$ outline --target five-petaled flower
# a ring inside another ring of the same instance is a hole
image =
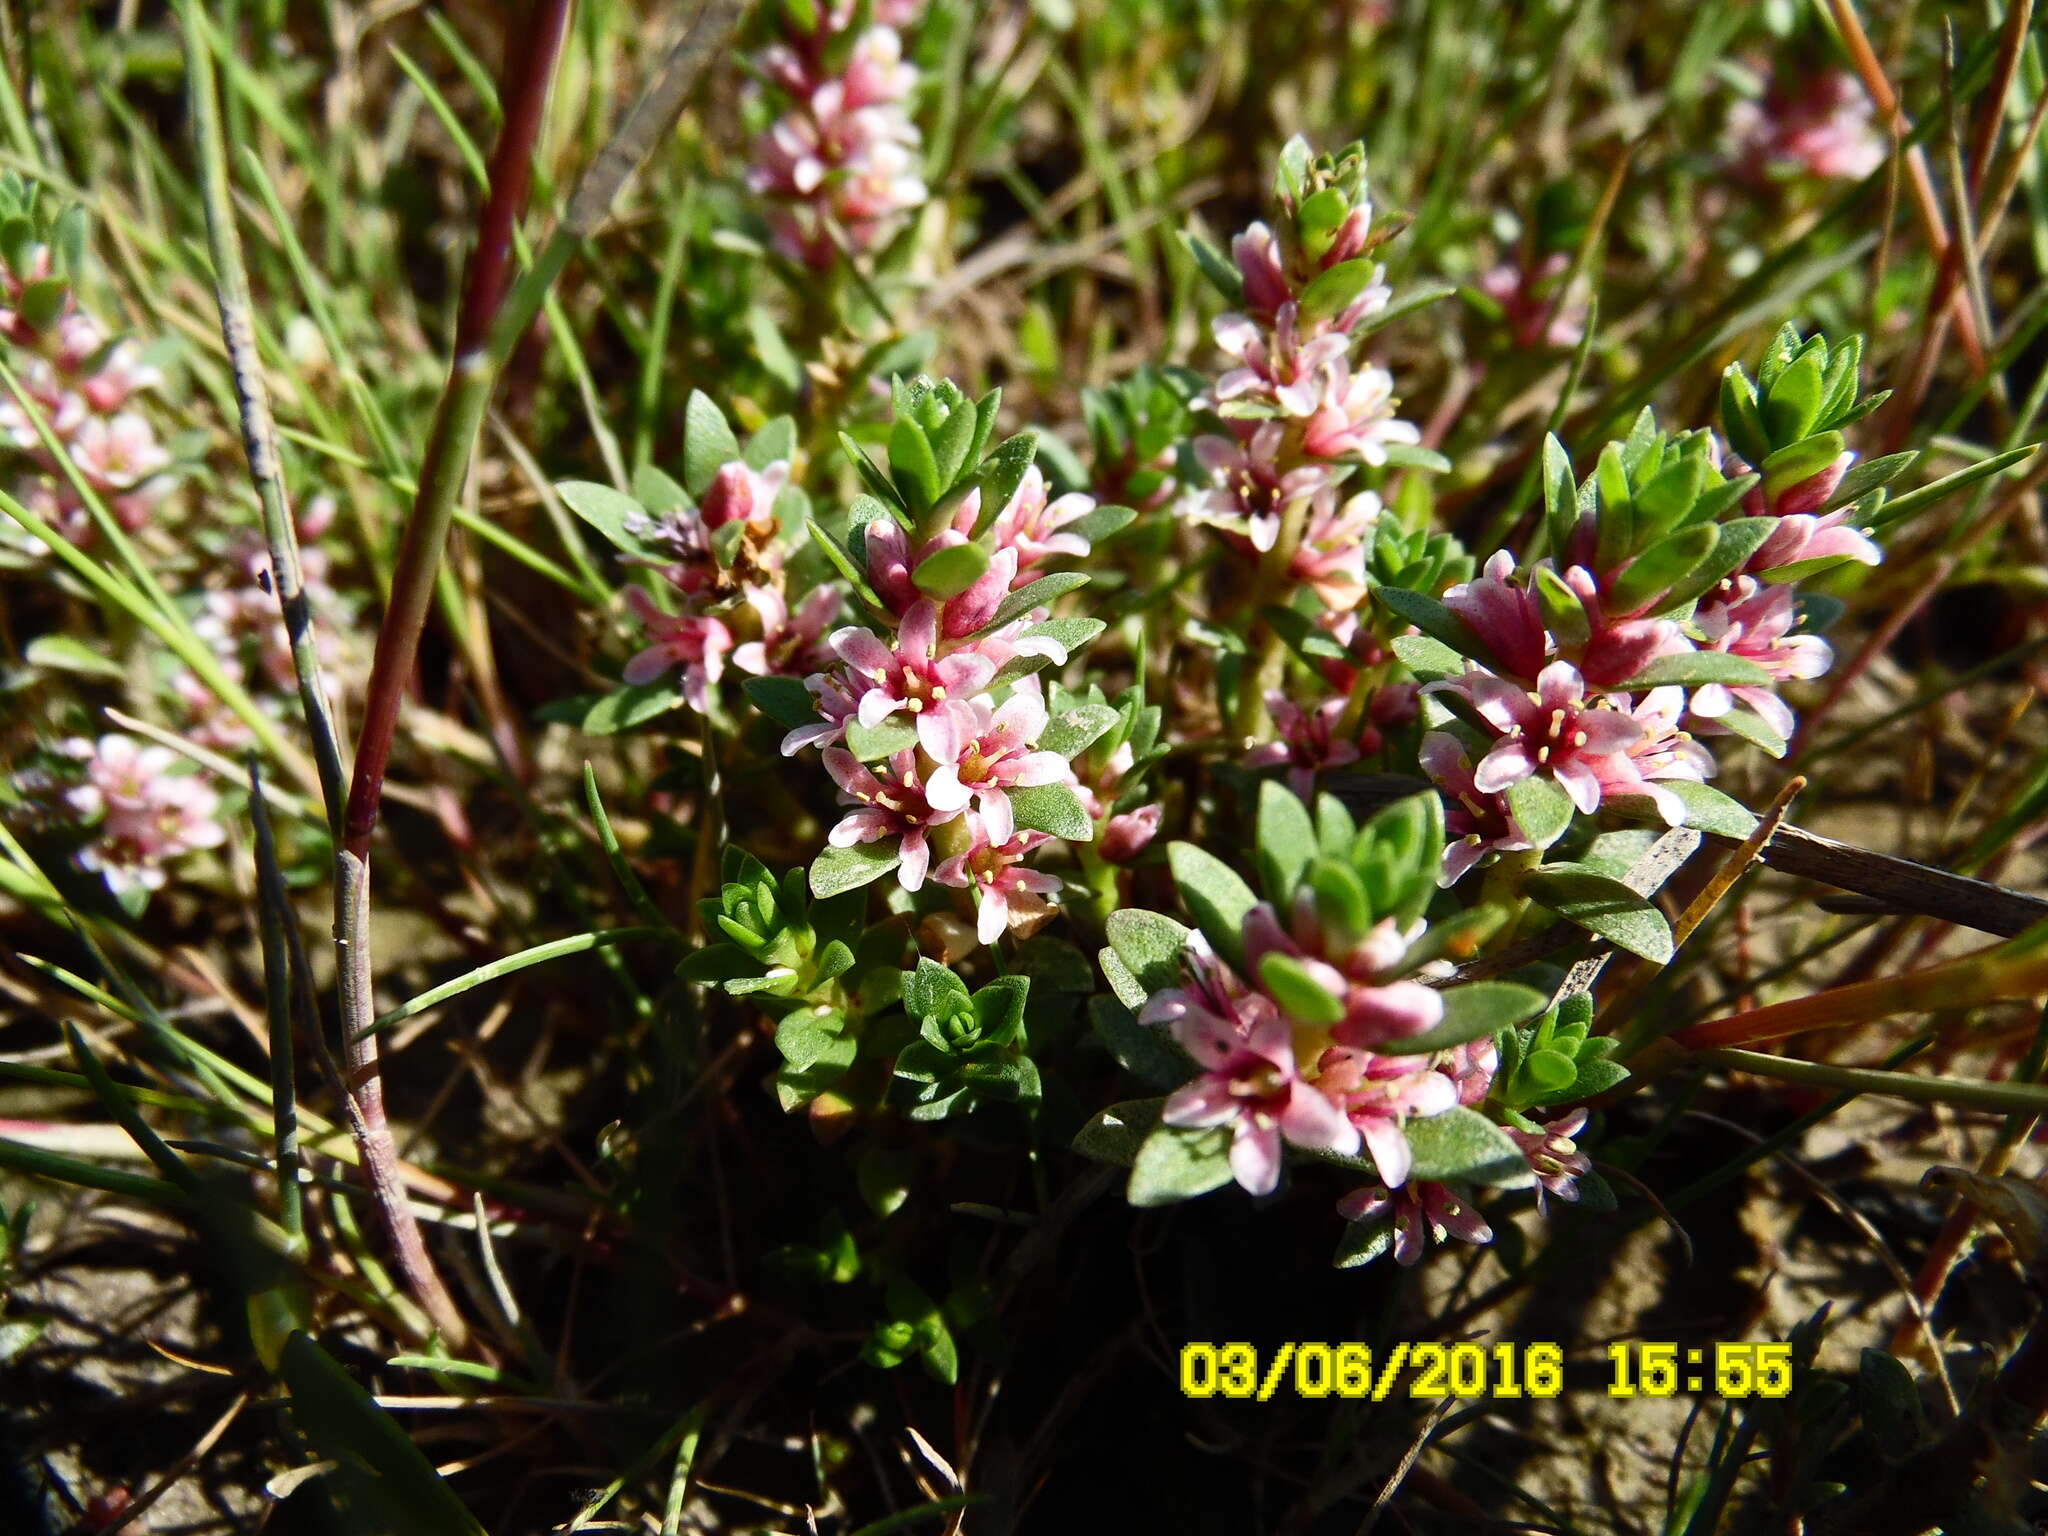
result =
[[[1261,1015],[1242,1034],[1205,1011],[1190,1009],[1174,1022],[1175,1036],[1203,1070],[1199,1076],[1167,1098],[1161,1117],[1165,1125],[1186,1128],[1231,1127],[1229,1162],[1236,1181],[1254,1196],[1270,1193],[1279,1183],[1282,1141],[1308,1149],[1352,1155],[1360,1145],[1360,1132],[1334,1103],[1300,1075],[1295,1058],[1292,1026],[1278,1015]]]

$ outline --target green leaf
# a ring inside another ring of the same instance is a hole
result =
[[[773,317],[764,305],[756,304],[748,312],[749,333],[755,356],[766,373],[789,394],[796,395],[801,391],[804,379],[801,363],[782,335]]]
[[[1100,544],[1136,520],[1138,513],[1130,507],[1112,504],[1099,506],[1064,526],[1061,531],[1078,537],[1092,544]]]
[[[916,969],[909,974],[903,985],[902,998],[906,1012],[915,1019],[951,1018],[969,1006],[970,994],[965,984],[947,967],[927,957],[920,957]]]
[[[1070,759],[1084,751],[1116,725],[1120,717],[1115,709],[1103,704],[1083,702],[1053,712],[1036,745],[1038,749],[1053,752]]]
[[[1514,983],[1481,981],[1442,990],[1444,1013],[1441,1023],[1421,1035],[1381,1042],[1373,1048],[1384,1055],[1411,1055],[1426,1054],[1499,1033],[1502,1029],[1518,1024],[1544,1010],[1548,998],[1533,988]]]
[[[1182,900],[1216,953],[1241,972],[1243,964],[1242,927],[1245,916],[1256,903],[1256,897],[1240,876],[1217,858],[1191,843],[1176,841],[1168,849],[1169,864]]]
[[[993,525],[1014,496],[1036,456],[1037,440],[1035,432],[1026,431],[1007,440],[989,453],[974,471],[972,482],[980,491],[981,499],[973,536],[978,537]]]
[[[1591,638],[1591,621],[1580,595],[1548,565],[1535,567],[1531,574],[1530,589],[1535,596],[1546,627],[1566,646],[1585,645]]]
[[[409,1536],[483,1536],[483,1529],[403,1428],[375,1404],[370,1395],[307,1335],[294,1331],[282,1349],[280,1372],[290,1393],[292,1420],[320,1457],[335,1464],[326,1475],[335,1479],[347,1501],[377,1526]]]
[[[796,426],[793,417],[782,415],[765,422],[749,439],[742,454],[743,461],[757,472],[766,470],[772,463],[789,461],[795,455],[797,443]]]
[[[1229,1156],[1232,1134],[1229,1128],[1181,1129],[1161,1124],[1146,1137],[1136,1154],[1126,1194],[1132,1206],[1157,1207],[1197,1197],[1232,1181]]]
[[[1304,323],[1334,318],[1355,301],[1371,284],[1378,270],[1378,264],[1368,257],[1360,257],[1320,271],[1302,293],[1299,303],[1300,318]]]
[[[873,612],[883,612],[883,605],[867,581],[862,570],[845,547],[811,514],[806,514],[805,521],[814,541],[843,578],[848,581],[856,595]]]
[[[684,425],[684,486],[693,497],[702,497],[723,464],[742,458],[739,444],[724,414],[716,404],[701,391],[693,390],[686,403]]]
[[[30,640],[23,653],[23,659],[31,666],[48,671],[63,671],[87,676],[119,680],[125,675],[119,664],[78,639],[62,634],[44,634]]]
[[[1548,548],[1552,557],[1563,564],[1568,543],[1579,516],[1577,487],[1568,453],[1555,434],[1546,434],[1542,452],[1542,478]]]
[[[968,456],[976,445],[980,416],[975,406],[964,399],[951,409],[944,423],[926,434],[937,469],[937,482],[941,492],[954,485],[968,462]]]
[[[2030,457],[2041,445],[2035,443],[2000,453],[1886,502],[1871,519],[1874,528],[1888,527],[1927,508],[1983,478],[2000,472]]]
[[[1111,913],[1105,922],[1105,933],[1114,956],[1119,959],[1146,994],[1176,986],[1181,982],[1180,959],[1191,931],[1165,915],[1141,909],[1127,908]]]
[[[1102,1110],[1084,1124],[1071,1143],[1073,1150],[1093,1159],[1126,1168],[1133,1166],[1146,1139],[1158,1126],[1165,1099],[1156,1097],[1120,1102]]]
[[[1684,780],[1662,781],[1662,787],[1680,799],[1686,807],[1684,826],[1733,838],[1746,838],[1758,825],[1758,818],[1738,801],[1710,785]]]
[[[1391,643],[1396,656],[1420,681],[1427,682],[1459,677],[1466,669],[1466,659],[1443,642],[1424,635],[1401,635],[1393,638]]]
[[[762,676],[744,678],[742,686],[749,699],[764,715],[787,730],[818,723],[815,699],[799,678],[781,676]]]
[[[913,513],[921,513],[937,501],[944,487],[935,455],[925,432],[914,420],[900,419],[893,424],[888,441],[888,459],[891,476],[900,495]]]
[[[1224,253],[1208,241],[1184,231],[1181,238],[1201,271],[1232,305],[1241,303],[1243,294],[1243,280],[1240,272]]]
[[[810,867],[810,890],[815,897],[826,898],[862,887],[893,871],[898,864],[899,839],[887,839],[879,842],[856,844],[848,848],[828,847],[819,854]]]
[[[1046,606],[1065,593],[1087,585],[1090,578],[1081,572],[1062,572],[1043,576],[1012,592],[1003,602],[990,622],[978,634],[984,634],[1000,628],[1034,609]]]
[[[565,481],[554,488],[566,506],[620,550],[635,557],[664,563],[674,558],[674,551],[634,530],[634,523],[651,530],[653,519],[639,501],[608,486],[589,481]]]
[[[1783,758],[1789,744],[1774,728],[1753,712],[1745,709],[1735,709],[1717,718],[1716,723],[1725,729],[1749,741],[1774,758]]]
[[[1533,1182],[1525,1155],[1498,1125],[1470,1107],[1458,1106],[1438,1115],[1406,1121],[1404,1128],[1413,1156],[1409,1177],[1411,1181],[1453,1181],[1514,1188]]]
[[[1382,1219],[1347,1222],[1340,1238],[1333,1261],[1336,1268],[1356,1268],[1372,1263],[1392,1251],[1395,1233],[1394,1223],[1389,1219]]]
[[[1055,783],[1008,790],[1008,797],[1018,829],[1044,832],[1071,841],[1091,842],[1096,828],[1086,808],[1072,789],[1064,784]]]
[[[967,590],[988,570],[990,557],[986,548],[977,544],[961,544],[943,548],[926,557],[913,571],[912,580],[918,590],[943,602]]]
[[[1524,880],[1524,890],[1533,900],[1624,950],[1661,964],[1669,961],[1674,951],[1671,930],[1662,912],[1620,880],[1581,865],[1559,864],[1532,871]]]
[[[1762,407],[1762,421],[1770,442],[1779,445],[1792,444],[1805,437],[1818,418],[1822,397],[1823,371],[1819,356],[1814,352],[1805,352],[1789,365],[1770,386]]]
[[[628,685],[604,695],[580,695],[550,702],[534,712],[536,718],[545,722],[571,724],[589,735],[609,735],[630,729],[680,707],[686,702],[678,686],[665,681],[638,685]]]
[[[1373,589],[1373,597],[1394,615],[1461,654],[1492,660],[1483,644],[1451,611],[1435,598],[1399,587],[1380,586]]]
[[[1658,540],[1634,558],[1614,581],[1607,600],[1610,613],[1629,614],[1647,610],[1651,604],[1682,584],[1711,557],[1718,543],[1720,530],[1715,524],[1693,526]],[[1696,459],[1688,458],[1681,463],[1698,463]]]
[[[1327,1027],[1342,1021],[1346,1009],[1342,1000],[1316,980],[1301,961],[1280,951],[1268,951],[1260,958],[1259,975],[1264,988],[1287,1016],[1298,1023],[1318,1027]]]
[[[862,762],[880,761],[915,745],[918,738],[915,727],[898,716],[892,715],[873,728],[862,726],[857,718],[849,717],[846,722],[845,746]]]
[[[1508,802],[1516,820],[1536,847],[1547,848],[1569,827],[1576,809],[1561,787],[1547,775],[1536,775],[1514,783],[1507,791]]]
[[[632,476],[632,494],[648,512],[658,516],[666,513],[683,509],[691,504],[689,496],[682,486],[664,471],[650,464],[641,466]]]
[[[857,1166],[857,1186],[864,1201],[877,1216],[886,1218],[902,1207],[909,1195],[909,1186],[914,1167],[914,1156],[908,1152],[892,1151],[879,1147],[871,1147],[861,1158]]]
[[[1851,504],[1870,492],[1885,486],[1912,467],[1922,457],[1919,450],[1909,450],[1850,466],[1823,510],[1830,510]]]
[[[1269,899],[1284,909],[1318,850],[1317,835],[1307,807],[1288,788],[1271,780],[1260,785],[1258,803],[1256,852],[1261,880]]]
[[[848,433],[841,431],[837,436],[842,450],[853,464],[868,492],[890,511],[890,515],[908,529],[911,525],[907,513],[902,511],[903,497],[888,475],[879,470],[857,441]]]
[[[1737,686],[1769,685],[1772,677],[1764,668],[1746,658],[1719,651],[1693,651],[1655,658],[1640,672],[1618,686],[1625,691],[1638,691],[1671,684],[1692,687],[1714,684]]]
[[[1088,1016],[1092,1029],[1124,1070],[1140,1081],[1160,1089],[1175,1089],[1187,1082],[1198,1069],[1166,1028],[1141,1024],[1132,1010],[1143,1003],[1143,989],[1135,989],[1140,1003],[1127,1005],[1116,998],[1098,995],[1089,999]],[[1104,950],[1106,973],[1123,970],[1123,963],[1113,951]]]

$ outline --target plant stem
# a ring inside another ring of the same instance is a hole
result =
[[[186,40],[188,99],[198,151],[207,230],[223,336],[234,380],[250,474],[261,504],[273,588],[281,609],[329,827],[338,828],[343,800],[343,771],[338,734],[322,683],[310,608],[303,586],[296,530],[287,501],[273,415],[257,349],[248,278],[231,200],[230,183],[211,57],[198,30],[192,0],[180,5]]]

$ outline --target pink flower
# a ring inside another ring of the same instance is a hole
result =
[[[1330,611],[1354,610],[1365,594],[1365,568],[1373,531],[1383,510],[1378,494],[1365,490],[1336,505],[1334,491],[1317,496],[1289,568],[1294,580],[1312,588]]]
[[[1502,549],[1489,558],[1480,577],[1451,587],[1444,594],[1443,603],[1486,648],[1504,674],[1532,681],[1545,664],[1551,643],[1535,593],[1513,581],[1515,562],[1512,554]]]
[[[1129,863],[1138,857],[1155,838],[1162,821],[1163,807],[1155,802],[1140,806],[1131,811],[1111,816],[1105,824],[1096,845],[1096,853],[1108,863],[1120,865]]]
[[[1281,261],[1277,243],[1270,228],[1264,222],[1254,222],[1232,240],[1231,255],[1243,278],[1245,310],[1255,319],[1267,325],[1274,325],[1280,308],[1295,297]]]
[[[1321,395],[1304,431],[1304,452],[1321,459],[1356,458],[1369,465],[1385,465],[1388,445],[1420,443],[1420,428],[1396,417],[1392,375],[1373,364],[1354,368],[1341,356],[1329,364],[1321,374]]]
[[[783,756],[792,756],[809,746],[828,746],[843,740],[848,719],[854,717],[858,698],[843,669],[833,669],[806,677],[803,684],[813,696],[821,719],[816,723],[794,727],[784,736],[780,749]]]
[[[1600,577],[1584,566],[1574,565],[1564,572],[1563,581],[1577,595],[1592,632],[1587,640],[1575,648],[1567,648],[1586,680],[1597,688],[1613,688],[1628,681],[1659,657],[1686,652],[1692,648],[1677,624],[1672,621],[1610,614],[1604,588],[1612,576]]]
[[[1284,509],[1300,498],[1311,497],[1336,483],[1335,467],[1324,464],[1303,464],[1283,471],[1279,464],[1286,428],[1277,420],[1261,423],[1244,441],[1209,434],[1195,438],[1192,452],[1209,477],[1208,484],[1185,497],[1183,508],[1194,521],[1210,524],[1247,539],[1251,548],[1264,552],[1277,542]]]
[[[1676,779],[1703,782],[1715,766],[1712,756],[1679,726],[1687,705],[1685,690],[1669,685],[1647,691],[1632,708],[1624,694],[1610,701],[1628,712],[1641,728],[1642,734],[1619,753],[1593,761],[1594,770],[1601,777],[1602,799],[1636,797],[1650,800],[1667,826],[1681,826],[1687,810],[1683,801],[1656,781]]]
[[[1293,958],[1323,990],[1342,1004],[1343,1018],[1329,1029],[1338,1044],[1364,1051],[1392,1040],[1411,1038],[1436,1026],[1443,1019],[1443,994],[1417,981],[1392,979],[1423,925],[1404,931],[1392,917],[1382,919],[1367,933],[1340,950],[1325,933],[1312,892],[1304,891],[1297,899],[1285,928],[1271,903],[1259,903],[1244,917],[1243,936],[1247,969],[1256,977],[1266,956],[1275,952]]]
[[[1559,348],[1575,347],[1583,337],[1587,311],[1585,303],[1575,298],[1556,299],[1556,281],[1569,267],[1569,257],[1557,251],[1532,267],[1520,261],[1502,261],[1480,275],[1477,287],[1501,306],[1504,323],[1516,345],[1527,348],[1543,345]]]
[[[1888,155],[1885,138],[1874,124],[1869,99],[1854,79],[1841,70],[1801,71],[1795,89],[1788,92],[1774,83],[1761,102],[1738,101],[1729,113],[1731,153],[1738,170],[1752,171],[1772,162],[1820,178],[1860,180],[1874,172]]]
[[[1822,515],[1800,509],[1786,513],[1744,567],[1745,574],[1759,574],[1797,563],[1822,559],[1844,559],[1873,566],[1881,562],[1881,551],[1867,534],[1846,522],[1854,509],[1852,505]],[[1823,505],[1832,488],[1812,499],[1803,494],[1811,480],[1791,489],[1778,499],[1778,507],[1807,507]]]
[[[828,843],[841,848],[899,837],[898,880],[904,890],[914,892],[922,887],[930,862],[927,828],[952,820],[959,811],[943,812],[931,806],[917,780],[914,751],[906,749],[889,758],[879,774],[842,747],[831,747],[823,753],[824,766],[843,794],[856,805],[829,831]]]
[[[1165,1025],[1178,1029],[1190,1017],[1199,1021],[1202,1028],[1212,1031],[1222,1029],[1247,1038],[1256,1024],[1279,1015],[1270,998],[1247,987],[1215,953],[1201,932],[1192,932],[1179,958],[1184,984],[1153,993],[1139,1011],[1139,1023],[1150,1026]]]
[[[1534,691],[1474,668],[1458,679],[1428,685],[1427,690],[1459,691],[1502,737],[1474,769],[1473,784],[1481,792],[1496,793],[1538,773],[1549,773],[1583,814],[1598,809],[1603,786],[1598,761],[1622,752],[1642,737],[1642,727],[1633,717],[1587,700],[1584,677],[1570,663],[1556,660],[1539,672]]]
[[[676,616],[662,612],[643,588],[629,587],[626,599],[653,641],[628,661],[622,675],[627,684],[647,685],[678,666],[683,670],[683,692],[691,707],[701,713],[707,711],[709,691],[722,677],[725,654],[733,648],[732,634],[719,619],[703,616]]]
[[[732,653],[732,660],[741,670],[757,676],[777,675],[796,676],[813,672],[830,664],[835,656],[823,636],[842,606],[839,592],[833,586],[821,584],[810,592],[792,617],[782,592],[771,586],[746,586],[745,601],[755,612],[761,627],[760,638],[740,644]]]
[[[1406,1182],[1412,1163],[1412,1151],[1402,1125],[1410,1118],[1430,1118],[1457,1106],[1460,1097],[1454,1080],[1417,1057],[1376,1055],[1363,1051],[1334,1048],[1324,1052],[1318,1064],[1317,1087],[1337,1103],[1357,1130],[1383,1184],[1392,1190]]]
[[[1288,764],[1288,784],[1304,800],[1312,795],[1316,773],[1358,761],[1362,754],[1357,740],[1337,739],[1335,732],[1347,701],[1340,696],[1305,710],[1276,690],[1267,694],[1265,701],[1281,739],[1254,746],[1242,760],[1245,767],[1255,769]]]
[[[867,523],[864,541],[868,577],[879,598],[900,617],[920,603],[936,607],[938,632],[946,639],[962,639],[987,625],[1016,581],[1021,557],[1016,548],[1000,548],[991,558],[985,571],[967,589],[942,602],[927,596],[915,586],[914,572],[935,553],[968,543],[967,534],[957,527],[945,529],[912,552],[903,528],[890,517]],[[971,527],[973,509],[963,507],[962,517]],[[968,498],[978,508],[977,492]]]
[[[118,897],[132,890],[154,891],[166,884],[165,863],[195,851],[220,845],[227,835],[217,818],[220,797],[198,776],[172,772],[179,759],[166,747],[141,745],[132,737],[111,733],[90,744],[79,738],[65,744],[68,754],[86,759],[86,781],[67,792],[69,807],[82,816],[100,820],[92,841],[78,852],[80,865],[103,875],[110,890]]]
[[[1298,305],[1290,301],[1279,306],[1270,331],[1244,314],[1226,313],[1213,322],[1212,331],[1217,345],[1241,365],[1222,374],[1211,394],[1217,403],[1246,398],[1271,402],[1289,417],[1307,417],[1317,410],[1324,396],[1323,371],[1343,357],[1348,344],[1347,337],[1333,332],[1306,341],[1298,333]]]
[[[1048,502],[1042,473],[1035,464],[1028,467],[1014,494],[995,520],[993,531],[997,548],[1016,552],[1016,572],[1023,573],[1056,556],[1082,557],[1091,551],[1089,540],[1062,529],[1096,509],[1093,497],[1073,492]],[[971,522],[979,509],[978,490],[969,496],[974,511],[968,514],[969,527],[961,532],[971,532]]]
[[[1282,1141],[1308,1149],[1352,1155],[1360,1146],[1360,1133],[1333,1102],[1300,1077],[1294,1055],[1291,1026],[1277,1016],[1261,1017],[1243,1036],[1192,1011],[1175,1023],[1176,1038],[1203,1069],[1201,1075],[1168,1097],[1160,1118],[1165,1125],[1187,1128],[1232,1127],[1231,1167],[1238,1184],[1254,1195],[1269,1194],[1279,1183]]]
[[[937,641],[938,607],[931,599],[916,601],[905,614],[893,649],[869,630],[855,626],[839,630],[831,636],[831,647],[865,686],[858,699],[857,717],[864,728],[872,729],[900,709],[918,715],[954,700],[965,700],[985,690],[994,675],[997,665],[978,649],[963,649],[943,657],[933,655]]]
[[[1474,781],[1471,762],[1458,738],[1446,732],[1426,733],[1420,747],[1420,764],[1445,797],[1447,844],[1439,883],[1446,887],[1456,882],[1488,852],[1522,851],[1534,847],[1518,823],[1503,793],[1480,791]]]
[[[1696,613],[1696,622],[1708,641],[1708,649],[1751,660],[1770,674],[1773,681],[1809,679],[1823,675],[1832,664],[1832,649],[1819,637],[1789,633],[1796,622],[1795,597],[1790,586],[1765,586],[1749,575],[1724,584]],[[1797,724],[1791,710],[1769,685],[1707,685],[1695,690],[1689,703],[1693,714],[1705,720],[1719,720],[1739,705],[1746,705],[1781,736],[1790,738]]]
[[[1048,713],[1036,678],[1021,679],[1003,705],[991,705],[986,696],[956,701],[921,714],[917,723],[919,744],[937,766],[928,776],[925,794],[935,810],[961,811],[973,800],[993,844],[1007,844],[1016,832],[1008,790],[1072,780],[1067,760],[1055,752],[1032,750],[1048,723]]]
[[[1574,1203],[1581,1197],[1576,1180],[1591,1171],[1591,1160],[1578,1150],[1573,1138],[1584,1128],[1589,1112],[1580,1106],[1554,1121],[1540,1124],[1536,1132],[1522,1131],[1511,1123],[1502,1128],[1524,1153],[1537,1180],[1537,1202],[1539,1213],[1547,1213],[1546,1194]]]
[[[1052,874],[1025,868],[1021,862],[1031,852],[1051,840],[1047,834],[1029,831],[996,841],[985,818],[968,811],[966,820],[973,839],[968,851],[944,860],[932,876],[940,883],[974,891],[977,904],[977,934],[983,944],[993,945],[1010,926],[1038,923],[1053,910],[1045,898],[1061,889],[1062,881]]]
[[[789,463],[780,459],[757,471],[738,459],[721,465],[698,503],[697,512],[704,527],[713,531],[734,522],[744,523],[751,533],[764,540],[776,533],[775,502],[788,481]]]
[[[1399,1264],[1410,1267],[1419,1260],[1430,1237],[1440,1244],[1453,1235],[1469,1243],[1481,1244],[1491,1241],[1493,1230],[1461,1194],[1442,1183],[1418,1182],[1396,1190],[1367,1186],[1351,1193],[1338,1202],[1338,1212],[1348,1221],[1374,1220],[1390,1214],[1394,1224],[1394,1256]]]

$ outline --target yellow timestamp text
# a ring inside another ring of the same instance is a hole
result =
[[[1397,1342],[1380,1354],[1359,1342],[1285,1342],[1267,1354],[1251,1343],[1194,1341],[1181,1347],[1180,1385],[1185,1397],[1269,1400],[1283,1392],[1307,1399],[1339,1398],[1384,1401],[1396,1394],[1418,1399],[1555,1398],[1565,1390],[1565,1355],[1556,1343]],[[1610,1345],[1607,1390],[1610,1397],[1661,1397],[1711,1390],[1724,1397],[1784,1397],[1793,1381],[1791,1346],[1786,1343],[1725,1343],[1706,1348],[1633,1341]]]

